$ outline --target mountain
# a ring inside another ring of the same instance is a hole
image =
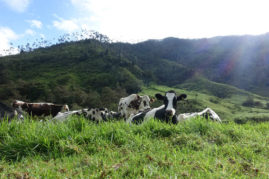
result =
[[[95,40],[86,40],[84,41],[66,43],[52,46],[48,48],[40,48],[28,53],[22,53],[18,55],[5,57],[0,59],[1,76],[0,93],[0,99],[10,102],[13,99],[20,99],[28,101],[49,101],[57,103],[65,103],[82,106],[102,106],[107,103],[112,104],[122,96],[132,93],[138,92],[141,88],[142,82],[138,77],[142,79],[142,70],[136,65],[124,57],[119,56],[108,46],[111,44],[105,44]],[[116,108],[116,102],[114,106],[107,106],[112,108]]]
[[[90,39],[74,42],[68,42],[55,45],[45,48],[39,48],[29,52],[22,52],[17,55],[2,57],[0,59],[0,97],[1,101],[9,102],[15,99],[19,99],[29,101],[49,101],[59,103],[66,103],[71,104],[75,107],[80,106],[105,106],[115,109],[119,98],[128,94],[141,91],[142,86],[151,84],[152,83],[169,86],[191,87],[194,77],[200,77],[212,86],[222,83],[230,85],[264,96],[269,96],[269,45],[269,34],[265,34],[258,36],[236,36],[218,37],[206,39],[186,39],[168,38],[161,40],[150,40],[136,44],[122,43],[111,43],[99,41],[95,39]],[[209,92],[219,98],[227,98],[226,92],[218,85],[218,90]],[[201,80],[196,80],[196,84]]]
[[[266,96],[269,96],[269,83],[268,79],[269,75],[269,34],[266,34],[258,36],[236,36],[218,37],[206,39],[200,39],[194,40],[171,38],[167,38],[159,41],[153,40],[134,45],[134,49],[140,54],[141,59],[146,60],[141,56],[148,57],[168,60],[175,63],[180,64],[188,69],[191,69],[195,74],[203,76],[212,81],[229,84],[252,92]]]

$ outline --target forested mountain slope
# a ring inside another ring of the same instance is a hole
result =
[[[29,101],[47,101],[59,103],[68,103],[74,106],[106,106],[115,110],[120,97],[131,93],[135,93],[141,91],[141,87],[152,83],[170,86],[178,86],[190,89],[193,84],[198,82],[190,80],[197,76],[213,82],[207,83],[214,86],[215,82],[228,84],[264,96],[269,96],[269,34],[257,36],[238,36],[218,37],[207,39],[196,39],[192,40],[186,39],[168,38],[161,40],[150,40],[135,44],[102,42],[95,39],[90,39],[74,42],[67,42],[44,48],[38,48],[29,52],[22,52],[17,55],[2,57],[0,59],[0,100],[8,103],[14,99],[19,99]],[[221,90],[222,88],[218,87],[217,93],[211,93],[217,97],[226,98],[226,92]],[[195,88],[199,88],[198,84]]]
[[[165,59],[182,65],[186,68],[191,69],[196,74],[204,76],[210,80],[228,84],[256,93],[267,96],[269,96],[269,34],[265,34],[258,36],[236,36],[218,37],[207,39],[203,39],[191,40],[185,39],[169,38],[157,41],[158,40],[153,40],[137,44],[134,45],[132,50],[128,51],[128,54],[132,52],[144,61],[147,59]]]

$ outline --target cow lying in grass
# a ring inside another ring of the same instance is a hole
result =
[[[60,112],[51,120],[58,121],[63,121],[67,119],[68,117],[76,115],[78,116],[82,116],[89,120],[97,122],[106,121],[110,120],[111,119],[116,119],[120,117],[119,113],[112,111],[110,111],[106,108],[91,108],[87,109],[83,109],[74,111],[64,112],[65,113]]]
[[[75,110],[73,111],[62,112],[58,112],[58,114],[50,120],[54,121],[64,121],[68,119],[68,117],[76,115],[82,115],[82,110]]]
[[[106,108],[90,108],[92,109],[84,110],[82,112],[83,116],[87,119],[97,122],[106,121],[113,119],[116,119],[120,117],[119,113],[112,111],[110,111]]]
[[[167,91],[164,96],[160,94],[156,94],[155,96],[158,100],[162,100],[164,103],[163,105],[157,108],[149,109],[134,115],[132,115],[128,118],[127,122],[129,123],[133,123],[138,124],[152,118],[158,119],[165,122],[170,122],[176,125],[179,121],[188,119],[192,117],[199,116],[207,115],[209,117],[213,120],[217,121],[221,121],[219,117],[214,111],[209,108],[208,108],[201,112],[195,113],[188,113],[177,115],[176,112],[177,101],[184,100],[187,96],[186,94],[182,94],[178,96],[176,94],[174,91]]]
[[[29,115],[34,116],[47,116],[52,115],[50,116],[54,117],[59,113],[57,112],[64,111],[69,111],[69,109],[68,105],[61,105],[50,103],[29,103],[17,100],[15,100],[12,105],[14,108],[18,108],[19,107],[23,110],[27,112]]]
[[[152,100],[148,97],[150,96],[144,95],[146,96],[141,96],[137,94],[132,94],[128,96],[120,99],[118,107],[118,112],[120,113],[120,117],[125,118],[123,119],[127,119],[131,116],[130,115],[139,113],[140,112],[150,109],[150,102],[152,102]]]
[[[179,114],[177,117],[177,121],[182,121],[198,116],[200,116],[210,119],[214,121],[221,122],[221,120],[219,116],[210,108],[205,108],[207,109],[202,110],[204,111],[192,113],[187,113]]]
[[[16,118],[20,120],[20,119],[24,119],[23,112],[20,110],[22,109],[16,108],[17,109],[13,108],[13,109],[10,107],[9,107],[6,105],[0,102],[0,121],[5,120],[3,119],[8,119],[9,121],[13,119],[14,118]]]

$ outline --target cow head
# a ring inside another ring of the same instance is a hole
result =
[[[69,111],[69,107],[66,103],[64,106],[63,104],[62,111],[64,111],[68,112]]]
[[[154,96],[159,100],[163,100],[165,107],[165,112],[166,116],[167,116],[171,117],[175,115],[176,111],[177,101],[185,99],[188,96],[185,94],[181,94],[180,96],[176,96],[176,93],[173,91],[169,91],[165,93],[165,96],[164,96],[160,94],[159,93]]]
[[[14,100],[12,103],[12,107],[14,108],[23,107],[21,106],[25,104],[25,102],[17,100]]]
[[[150,100],[150,102],[151,104],[155,102],[156,100],[156,98],[155,97],[151,97]]]
[[[150,108],[150,100],[149,96],[145,95],[146,96],[140,96],[141,101],[139,107],[139,111],[143,111]]]

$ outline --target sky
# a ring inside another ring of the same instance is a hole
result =
[[[66,33],[76,32],[84,29],[97,31],[107,36],[114,41],[118,41],[134,43],[150,39],[160,39],[168,37],[189,38],[208,38],[216,36],[237,35],[256,35],[269,32],[269,25],[268,21],[269,13],[269,0],[0,0],[0,54],[5,54],[4,49],[8,49],[12,46],[15,47],[13,53],[17,53],[16,46],[34,42],[35,39],[43,38],[49,40]]]

